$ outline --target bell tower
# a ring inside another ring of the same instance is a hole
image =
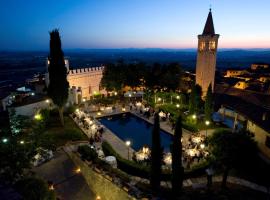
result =
[[[204,29],[202,34],[198,36],[197,62],[196,65],[196,84],[200,85],[202,88],[202,92],[203,96],[205,96],[209,85],[211,82],[212,87],[212,91],[214,88],[215,78],[216,60],[217,48],[219,35],[215,33],[212,15],[211,9],[210,9]]]

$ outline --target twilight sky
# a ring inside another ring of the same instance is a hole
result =
[[[270,0],[0,0],[0,50],[47,50],[49,45],[49,31],[55,28],[59,28],[64,48],[179,48],[193,48],[197,46],[197,35],[202,33],[209,9],[209,5],[211,4],[216,33],[220,34],[219,47],[224,48],[270,48],[270,11]]]

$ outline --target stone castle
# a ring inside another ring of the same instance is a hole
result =
[[[196,65],[196,84],[200,85],[202,89],[202,95],[205,96],[208,88],[211,83],[212,86],[212,90],[213,92],[215,81],[216,57],[218,42],[219,35],[215,33],[212,15],[211,9],[210,9],[204,29],[202,34],[198,36],[197,62]]]
[[[67,78],[70,87],[69,91],[69,95],[68,102],[72,104],[76,104],[80,103],[85,100],[88,100],[95,95],[101,94],[105,94],[105,91],[100,89],[100,84],[102,77],[104,66],[96,67],[81,68],[70,70],[69,67],[69,62],[66,58],[65,60],[65,64],[68,73]],[[48,87],[49,81],[49,76],[48,69],[49,61],[48,59],[46,64],[47,68],[47,71],[45,75],[46,86],[47,85]]]

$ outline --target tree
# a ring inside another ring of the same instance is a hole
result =
[[[60,37],[59,32],[57,29],[50,31],[50,54],[48,59],[49,61],[49,65],[48,69],[49,73],[49,78],[48,95],[52,100],[54,104],[58,106],[59,115],[62,126],[64,126],[63,110],[64,106],[66,103],[68,98],[68,94],[69,84],[67,80],[67,69],[65,66],[64,55],[61,46],[61,41]]]
[[[211,120],[213,111],[213,100],[212,87],[211,82],[208,87],[205,101],[204,109],[205,115],[205,119],[207,120]]]
[[[17,115],[14,109],[15,108],[11,108],[9,114],[9,121],[11,133],[14,137],[16,135],[20,135],[22,134],[25,127],[29,127],[30,126],[30,122],[29,117],[21,115]]]
[[[26,178],[19,181],[16,185],[23,198],[29,200],[38,200],[36,199],[43,200],[55,200],[56,198],[55,192],[53,190],[49,190],[49,185],[43,180],[39,178],[33,177],[28,177],[30,178]]]
[[[170,64],[163,66],[162,70],[162,74],[160,86],[162,86],[162,88],[165,88],[170,91],[170,90],[175,91],[175,90],[180,88],[181,82],[181,68],[179,64],[177,63],[170,63]]]
[[[120,61],[116,64],[107,64],[104,71],[103,70],[103,75],[101,81],[101,87],[106,89],[108,91],[120,91],[122,88],[124,84],[125,75],[124,72],[125,68],[125,64],[121,61]]]
[[[0,164],[0,180],[5,182],[8,183],[13,183],[15,182],[23,176],[23,173],[25,169],[29,169],[31,166],[31,160],[33,157],[35,153],[34,146],[31,144],[27,143],[21,144],[17,139],[13,137],[9,137],[7,142],[5,143],[1,142],[0,145],[0,158],[2,158]]]
[[[177,120],[174,134],[173,138],[172,149],[172,191],[174,196],[178,196],[180,191],[182,187],[183,181],[184,169],[182,165],[182,144],[181,140],[182,134],[182,119],[180,115]]]
[[[161,174],[162,154],[161,141],[160,137],[160,133],[159,116],[157,111],[154,116],[154,125],[152,133],[152,140],[151,159],[151,172],[150,183],[153,191],[157,191],[158,190],[160,186]]]
[[[234,133],[230,130],[223,129],[215,131],[209,141],[211,152],[211,159],[214,164],[221,166],[223,170],[223,174],[222,187],[226,187],[227,178],[231,169],[236,168],[241,168],[245,167],[251,163],[255,160],[258,152],[256,144],[253,139],[244,132]]]
[[[201,109],[202,99],[201,100],[202,91],[201,87],[197,84],[193,84],[192,87],[189,99],[189,110],[191,114],[199,113],[200,109]]]

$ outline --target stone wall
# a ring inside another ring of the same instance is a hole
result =
[[[36,114],[36,112],[40,110],[40,109],[49,108],[50,104],[45,101],[47,100],[41,100],[43,101],[36,102],[34,103],[21,106],[15,107],[14,108],[17,115],[22,115],[32,117]]]
[[[260,150],[264,155],[270,159],[270,148],[265,145],[267,134],[269,137],[269,133],[264,130],[252,122],[248,120],[247,127],[247,128],[250,132],[254,133],[255,141],[256,141],[258,146]]]
[[[69,156],[75,164],[75,165],[79,166],[84,177],[87,183],[91,189],[96,195],[101,197],[102,200],[127,200],[132,199],[126,192],[118,187],[113,183],[109,180],[105,178],[101,175],[96,172],[91,168],[84,162],[74,153],[70,152],[67,152]]]
[[[105,92],[100,90],[100,84],[103,74],[104,67],[97,67],[93,68],[85,68],[70,70],[69,73],[67,77],[68,83],[69,81],[70,88],[74,87],[77,89],[79,88],[81,92],[82,98],[86,99],[90,99],[90,97],[96,94],[100,93],[104,93]]]

